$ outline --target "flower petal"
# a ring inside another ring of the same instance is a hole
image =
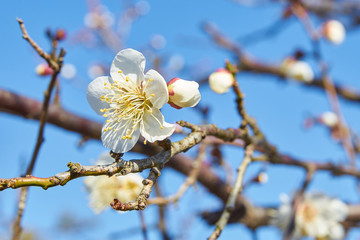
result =
[[[132,149],[136,143],[139,137],[140,133],[138,125],[134,126],[134,131],[131,136],[131,139],[126,138],[124,139],[121,137],[128,135],[127,132],[130,131],[133,124],[133,120],[122,120],[114,125],[111,118],[109,117],[106,119],[111,121],[110,122],[106,121],[103,126],[101,138],[102,138],[103,145],[107,148],[111,149],[114,153],[124,153]],[[111,127],[111,129],[107,128]],[[107,129],[107,131],[104,130]]]
[[[150,98],[150,100],[154,107],[160,109],[164,104],[168,102],[169,98],[168,94],[167,85],[163,77],[156,71],[152,69],[150,69],[146,74],[145,76],[146,82],[144,83],[146,87],[145,92],[147,98]],[[149,80],[151,79],[152,81]]]
[[[144,78],[145,58],[143,54],[133,49],[128,48],[118,52],[113,61],[110,70],[110,74],[113,80],[120,82],[124,81],[126,76],[138,86]]]
[[[115,161],[110,155],[108,151],[106,151],[102,153],[99,157],[96,163],[98,165],[106,165],[114,163]]]
[[[170,124],[164,121],[164,118],[160,110],[154,108],[153,107],[152,112],[153,113],[145,112],[143,119],[143,120],[140,124],[140,131],[142,135],[147,141],[152,142],[156,141],[163,140],[167,137],[169,137],[174,132],[175,128],[175,124]]]
[[[106,76],[102,76],[97,78],[91,82],[88,86],[87,93],[87,98],[88,102],[93,109],[97,114],[101,115],[104,113],[100,112],[100,109],[109,107],[109,103],[105,101],[101,101],[101,96],[105,96],[105,95],[113,92],[113,91],[109,89],[105,89],[105,84],[108,85],[112,83],[112,79],[111,78]]]

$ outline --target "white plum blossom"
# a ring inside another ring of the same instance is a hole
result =
[[[311,238],[317,239],[340,240],[344,238],[345,232],[341,222],[345,220],[348,213],[348,206],[338,199],[329,197],[320,193],[312,193],[310,194],[305,194],[303,201],[297,207],[295,218],[295,223],[293,235],[293,239],[299,239],[304,236],[313,237]],[[290,199],[282,197],[283,204],[278,208],[271,221],[272,224],[277,226],[285,232],[288,228],[291,220],[292,208]]]
[[[282,65],[282,68],[284,73],[287,77],[299,80],[305,82],[312,82],[314,78],[314,74],[312,69],[309,65],[309,64],[303,61],[297,60],[293,58],[288,58],[286,59],[285,59]]]
[[[76,67],[72,64],[64,64],[61,70],[61,76],[64,78],[69,80],[74,78],[76,75],[76,71],[77,73]]]
[[[346,32],[345,28],[342,23],[336,20],[330,20],[326,22],[325,22],[322,27],[323,36],[329,41],[334,44],[340,45],[345,39]]]
[[[84,182],[89,195],[90,200],[89,205],[96,214],[100,213],[108,207],[109,207],[111,202],[116,198],[123,203],[129,202],[135,200],[139,194],[142,188],[142,182],[143,178],[139,174],[135,173],[131,173],[124,176],[114,176],[110,177],[106,176],[90,176],[85,178]],[[102,154],[97,162],[98,165],[104,165],[113,163],[115,161],[110,157],[108,152]]]
[[[318,117],[318,121],[323,124],[331,128],[336,127],[339,122],[338,116],[333,112],[324,112]]]
[[[159,109],[169,100],[169,97],[166,83],[163,77],[156,71],[151,69],[144,75],[145,61],[144,56],[138,51],[131,49],[126,49],[119,52],[116,56],[111,66],[110,73],[111,77],[104,76],[96,78],[89,84],[87,92],[87,99],[92,108],[100,115],[104,116],[106,120],[103,126],[101,138],[104,146],[117,153],[123,153],[129,151],[136,143],[141,133],[145,140],[151,142],[163,140],[171,135],[175,129],[175,124],[170,124],[164,121],[164,118]]]
[[[219,94],[222,94],[227,92],[233,85],[235,81],[234,77],[228,70],[224,69],[218,69],[218,70],[211,74],[210,73],[209,80],[209,84],[211,89],[215,92]]]
[[[88,75],[90,78],[94,78],[104,75],[106,71],[106,67],[100,64],[95,64],[91,66],[90,66],[88,70]]]
[[[84,20],[85,25],[89,28],[96,29],[103,29],[108,28],[113,25],[115,19],[113,13],[110,12],[105,6],[101,5],[97,6],[88,13],[85,15]]]
[[[192,107],[196,106],[199,102],[201,98],[200,91],[199,93],[198,87],[199,89],[199,85],[197,82],[193,81],[189,81],[178,78],[173,78],[172,80],[168,82],[169,102],[170,105],[177,109],[180,109],[184,107]]]

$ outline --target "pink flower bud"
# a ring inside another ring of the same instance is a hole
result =
[[[323,36],[329,41],[334,44],[340,44],[344,41],[346,33],[346,31],[342,23],[336,20],[329,20],[323,24],[322,29]]]
[[[43,76],[52,75],[53,73],[53,69],[48,66],[48,64],[44,63],[39,64],[36,68],[36,70],[35,70],[38,75]]]
[[[230,89],[228,88],[232,87],[235,81],[234,77],[233,76],[228,70],[224,69],[218,69],[216,72],[212,73],[209,77],[209,84],[211,89],[215,92],[221,94],[225,93]]]
[[[177,109],[180,109],[184,107],[193,107],[197,105],[201,98],[200,91],[199,93],[198,87],[199,89],[199,85],[197,82],[193,81],[189,81],[178,78],[173,78],[172,80],[167,83],[168,87],[169,97],[169,104],[173,107]]]
[[[60,41],[65,39],[66,37],[66,31],[63,29],[58,29],[55,34],[55,36],[54,36],[56,40]]]

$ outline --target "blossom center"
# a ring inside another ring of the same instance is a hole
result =
[[[142,120],[146,111],[151,114],[153,105],[149,99],[155,96],[154,93],[147,97],[146,92],[146,87],[153,81],[152,79],[144,80],[138,85],[127,76],[123,76],[122,71],[119,71],[124,81],[111,83],[104,82],[104,88],[111,90],[108,94],[101,96],[100,100],[109,103],[109,107],[99,110],[104,113],[103,116],[107,118],[107,123],[109,123],[104,130],[106,132],[110,130],[114,131],[123,130],[123,134],[122,139],[131,139],[134,132]]]
[[[299,210],[299,214],[303,217],[304,221],[308,223],[313,221],[316,217],[318,213],[317,214],[317,210],[312,204],[308,203],[304,203],[300,206]]]

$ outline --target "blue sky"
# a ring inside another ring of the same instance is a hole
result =
[[[95,62],[111,63],[114,53],[102,47],[90,49],[68,40],[84,28],[84,17],[88,10],[86,1],[4,1],[0,13],[0,50],[3,55],[0,59],[1,75],[0,87],[39,100],[48,83],[48,79],[39,77],[34,72],[35,67],[42,61],[22,38],[16,17],[22,18],[31,37],[46,50],[51,49],[44,33],[46,28],[66,28],[69,39],[60,45],[67,50],[65,62],[76,66],[77,76],[72,80],[61,79],[61,103],[65,109],[98,121],[104,120],[91,109],[86,100],[86,88],[91,79],[87,74],[88,67]],[[235,39],[267,26],[279,18],[283,6],[277,4],[260,7],[244,7],[232,1],[183,1],[149,1],[150,11],[133,24],[126,46],[140,50],[144,49],[154,35],[161,34],[166,40],[166,46],[157,52],[164,56],[178,55],[184,59],[186,69],[175,76],[167,76],[167,82],[173,77],[196,80],[223,66],[225,59],[232,60],[232,56],[218,48],[199,27],[205,21],[211,21],[228,36]],[[304,131],[302,124],[305,116],[318,114],[331,109],[324,92],[304,87],[295,82],[284,83],[273,77],[240,73],[237,80],[246,96],[246,109],[255,118],[270,141],[283,153],[289,153],[300,158],[318,161],[343,161],[346,156],[341,147],[329,138],[329,132],[320,126]],[[108,239],[111,234],[140,226],[138,212],[119,214],[109,210],[100,215],[94,215],[87,205],[87,197],[81,178],[61,187],[52,188],[46,191],[36,188],[31,189],[23,224],[25,228],[36,233],[42,239]],[[47,124],[45,132],[45,141],[40,152],[34,175],[45,177],[66,170],[66,164],[70,161],[91,164],[105,149],[100,142],[89,141],[82,148],[77,147],[80,136]],[[31,156],[38,129],[38,122],[0,113],[0,130],[2,134],[0,142],[1,161],[0,178],[17,177],[24,169]],[[195,216],[201,211],[220,208],[221,204],[215,197],[209,196],[202,187],[195,190],[191,189],[180,202],[178,207],[169,206],[168,223],[170,232],[175,235],[185,233],[184,239],[205,239],[213,230]],[[331,75],[342,83],[360,89],[358,60],[360,35],[358,30],[348,34],[344,44],[337,46],[322,41],[321,46],[326,60],[331,66]],[[256,204],[272,205],[279,203],[279,193],[291,194],[300,184],[305,174],[301,169],[278,166],[268,166],[269,181],[265,185],[249,187],[244,193]],[[248,46],[245,50],[255,57],[273,63],[279,63],[297,47],[310,51],[310,44],[301,25],[294,20],[291,25],[276,37]],[[238,126],[240,121],[235,109],[233,93],[218,95],[210,91],[207,85],[200,88],[202,95],[201,105],[210,107],[210,122],[224,128]],[[309,190],[320,190],[354,204],[360,200],[354,179],[347,177],[336,178],[322,172],[317,174]],[[18,191],[8,190],[0,192],[0,210],[1,218],[0,239],[8,234],[8,227],[14,215]],[[56,230],[57,223],[64,212],[85,223],[84,231],[78,234],[71,232],[67,234]],[[195,123],[201,123],[201,118],[191,109],[176,110],[166,106],[163,112],[167,121],[188,120]],[[160,179],[165,194],[172,194],[181,184],[185,177],[167,168]],[[360,128],[358,105],[341,100],[342,111],[351,128],[358,132]],[[251,233],[242,225],[229,225],[223,233],[221,239],[233,239],[238,236],[251,240]],[[157,221],[157,207],[148,207],[144,214],[150,229],[150,240],[159,238],[158,233],[150,228]],[[225,157],[232,166],[238,166],[243,150],[232,147],[224,147]],[[281,235],[274,227],[259,229],[259,239],[279,239]],[[114,15],[118,15],[125,9],[120,1],[102,1]],[[261,165],[256,163],[249,167],[246,178],[257,172]],[[140,234],[133,233],[125,239],[142,239]],[[360,232],[352,231],[347,239],[356,239]],[[142,157],[128,152],[127,159]],[[316,69],[313,61],[309,63]]]

